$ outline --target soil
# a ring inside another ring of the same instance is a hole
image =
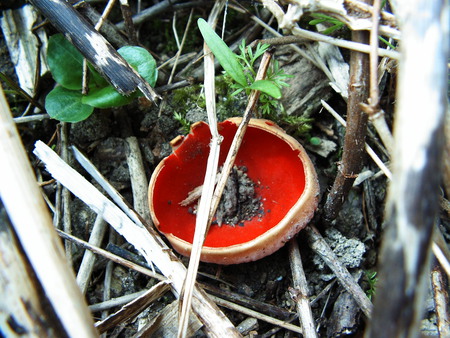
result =
[[[307,105],[289,112],[294,116],[301,116],[303,110],[307,110],[309,118],[313,118],[312,127],[307,133],[299,134],[283,118],[275,121],[297,138],[307,149],[316,167],[321,187],[320,205],[312,222],[320,231],[331,248],[367,293],[375,282],[368,277],[370,271],[375,271],[383,220],[386,191],[386,177],[375,175],[352,189],[336,220],[330,223],[324,221],[321,212],[329,188],[333,183],[341,153],[344,131],[334,119],[320,112],[320,97],[330,97],[329,101],[341,113],[345,112],[345,102],[329,88],[322,85],[328,82],[315,67],[308,69],[306,83],[316,83],[317,97]],[[128,168],[121,115],[129,124],[131,134],[138,138],[148,179],[158,162],[171,153],[170,141],[176,136],[185,133],[180,123],[173,118],[173,112],[183,113],[190,123],[205,119],[206,114],[201,98],[200,78],[194,79],[195,86],[164,92],[164,103],[156,106],[144,101],[137,101],[125,107],[97,111],[86,120],[69,126],[69,140],[86,154],[108,180],[132,205],[133,199]],[[293,284],[288,249],[284,247],[275,253],[256,262],[228,266],[200,263],[198,281],[222,292],[228,297],[237,296],[241,304],[283,320],[292,320],[297,326],[295,302],[289,291]],[[364,317],[353,300],[336,281],[335,275],[309,247],[304,233],[300,232],[297,239],[308,284],[313,313],[320,335],[331,337],[362,334],[365,328]],[[243,167],[235,167],[225,189],[225,194],[217,212],[217,222],[223,226],[239,226],[242,221],[257,217],[264,217],[264,211],[254,189],[256,183],[251,181]],[[172,30],[173,9],[168,9],[152,22],[146,22],[140,28],[139,41],[151,49],[159,65],[175,55],[176,51]],[[157,282],[153,279],[118,265],[112,269],[111,298],[147,289]],[[34,142],[40,139],[60,149],[59,121],[47,120],[19,127],[32,163],[37,163],[31,152]],[[70,205],[73,234],[84,240],[88,240],[96,215],[78,199],[73,198]],[[139,315],[139,319],[108,332],[107,336],[130,336],[138,331],[139,320],[150,320],[175,299],[169,292]],[[86,296],[89,305],[103,302],[105,273],[110,262],[100,257],[96,263]],[[246,103],[242,96],[234,97],[218,92],[217,99],[222,118],[241,115]],[[299,336],[259,319],[257,325],[251,329],[253,335],[281,337]],[[279,53],[281,66],[304,69],[306,61],[285,50]],[[138,253],[111,230],[102,243],[102,248],[111,243],[132,254]],[[249,20],[245,15],[233,11],[228,28],[237,35]],[[7,95],[15,118],[22,113],[24,106],[15,93]],[[236,326],[249,317],[237,311],[221,308]],[[190,9],[179,9],[176,23],[179,33],[183,31]],[[200,51],[202,44],[195,29],[186,52]],[[37,96],[40,102],[44,102],[45,94],[54,84],[48,77],[42,84]],[[77,272],[84,250],[73,245],[73,269]],[[434,309],[429,307],[426,331],[436,333],[436,326],[433,322]],[[55,182],[43,188],[50,201],[55,201],[57,188]],[[157,88],[167,84],[168,67],[160,70]],[[208,5],[202,8],[195,8],[196,15],[206,17],[211,9]],[[344,307],[350,324],[344,330],[340,324]],[[11,64],[1,63],[1,70],[13,77]],[[367,161],[364,170],[379,172],[373,162]],[[308,140],[313,136],[323,140],[321,145],[311,145]],[[44,181],[51,179],[40,166],[35,168],[41,172]],[[1,38],[0,60],[4,60],[5,48]],[[293,88],[299,80],[295,78],[286,80]],[[193,79],[182,73],[175,80]],[[84,171],[72,160],[71,165],[77,170]],[[151,6],[153,2],[143,1],[143,5]],[[448,232],[448,223],[444,222],[442,226]],[[178,256],[187,265],[187,257]],[[48,27],[48,33],[54,33],[54,28]],[[263,36],[255,29],[256,38]],[[248,1],[248,10],[254,11]],[[195,69],[202,69],[199,62]],[[179,70],[186,65],[180,63]],[[204,335],[200,330],[196,336]]]
[[[247,168],[244,166],[233,166],[227,181],[212,224],[235,226],[244,226],[244,221],[252,219],[257,216],[261,218],[264,212],[260,197],[256,195],[255,188],[256,183],[250,179],[247,173]],[[188,212],[196,214],[198,207],[198,200],[188,204],[184,201],[179,204],[189,206]],[[221,172],[222,168],[221,166],[218,171]]]

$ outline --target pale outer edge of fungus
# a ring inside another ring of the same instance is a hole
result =
[[[319,202],[319,185],[316,171],[310,159],[302,145],[273,122],[263,119],[251,119],[249,125],[260,129],[264,129],[268,132],[276,135],[282,139],[291,146],[291,148],[299,150],[299,157],[303,162],[305,173],[305,189],[301,196],[280,222],[269,230],[252,240],[244,243],[226,247],[209,247],[205,246],[202,248],[201,261],[225,265],[249,262],[258,260],[273,253],[282,247],[302,229],[307,225],[312,218]],[[175,236],[170,233],[163,233],[177,252],[185,256],[189,256],[192,248],[192,244]],[[162,160],[155,169],[150,181],[149,188],[149,203],[151,215],[156,227],[159,228],[159,222],[154,212],[151,201],[153,200],[153,186],[159,173],[164,168],[164,160]],[[227,120],[239,125],[241,117],[228,119]]]

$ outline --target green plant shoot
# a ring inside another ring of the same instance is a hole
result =
[[[272,80],[254,80],[255,72],[245,73],[243,67],[238,60],[238,57],[215,32],[208,24],[205,20],[200,18],[198,21],[198,26],[203,37],[206,43],[225,71],[236,83],[239,92],[243,90],[252,89],[259,90],[277,99],[281,98],[281,90]],[[256,59],[252,53],[251,62],[244,60],[248,69],[253,69],[253,63]],[[259,57],[264,51],[261,53],[255,53]]]
[[[200,18],[198,21],[198,26],[203,37],[206,43],[219,62],[227,73],[238,83],[243,87],[247,87],[247,80],[245,76],[243,68],[238,61],[236,56],[226,44],[215,32],[208,24],[205,20]]]
[[[67,40],[60,33],[50,38],[47,52],[49,68],[55,80],[59,85],[48,94],[45,101],[45,108],[50,116],[61,121],[70,122],[79,122],[89,117],[95,108],[104,108],[117,107],[128,104],[137,97],[143,95],[139,92],[132,93],[129,97],[120,94],[97,72],[89,65],[89,95],[82,95],[80,91],[82,86],[82,71],[83,57],[79,51]],[[117,51],[151,86],[155,85],[157,77],[157,73],[156,62],[149,52],[140,47],[130,46],[126,46]]]

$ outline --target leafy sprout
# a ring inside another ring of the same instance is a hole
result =
[[[243,40],[239,46],[240,55],[234,54],[226,44],[203,19],[198,19],[198,25],[201,33],[206,43],[218,60],[225,72],[225,82],[229,82],[227,76],[235,81],[229,85],[234,90],[230,96],[235,96],[244,91],[248,95],[252,89],[260,90],[260,111],[262,116],[266,118],[288,124],[295,128],[296,132],[300,134],[305,134],[309,132],[311,128],[311,119],[300,116],[293,116],[287,115],[279,99],[281,98],[281,88],[290,86],[285,81],[293,76],[284,73],[276,59],[271,63],[265,80],[261,80],[255,81],[256,74],[255,65],[256,60],[262,56],[270,46],[267,44],[257,44],[254,50]]]
[[[188,132],[189,134],[191,124],[190,123],[186,118],[186,117],[184,114],[176,112],[174,112],[174,116],[173,114],[174,119],[180,123],[182,127],[183,132],[187,134]]]
[[[254,71],[244,72],[244,68],[240,62],[238,57],[215,32],[208,24],[205,20],[200,18],[198,21],[198,26],[203,37],[206,43],[225,71],[236,83],[236,87],[239,91],[255,89],[267,94],[277,99],[281,98],[281,90],[273,81],[267,80],[254,80],[255,73],[253,67],[246,66]],[[246,61],[245,64],[251,64],[251,59]]]
[[[373,296],[375,296],[376,292],[376,285],[378,281],[377,272],[375,271],[365,271],[365,276],[368,282],[369,286],[368,290],[366,292],[369,299],[372,300]]]
[[[322,31],[321,33],[325,35],[329,35],[345,26],[345,23],[344,23],[337,19],[327,15],[320,13],[313,13],[312,12],[311,17],[315,19],[309,21],[310,26],[311,25],[317,25],[321,23],[327,23],[331,25],[331,26]],[[393,45],[387,40],[381,36],[379,36],[378,39],[392,49],[393,49],[397,48]],[[383,8],[386,2],[385,0],[382,5],[382,9]]]
[[[67,40],[60,34],[56,34],[49,39],[47,54],[49,68],[55,80],[58,84],[47,96],[45,100],[45,107],[50,117],[67,122],[79,122],[89,117],[93,112],[94,108],[107,108],[123,106],[130,103],[137,97],[143,94],[137,91],[128,96],[121,95],[101,77],[101,75],[89,64],[89,92],[86,96],[81,94],[83,70],[82,72],[83,57],[79,51]],[[126,46],[119,49],[118,53],[152,86],[156,84],[157,75],[156,62],[149,52],[141,47],[131,46]]]

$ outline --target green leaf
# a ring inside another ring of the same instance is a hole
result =
[[[64,87],[70,89],[81,89],[82,85],[82,69],[83,57],[79,51],[61,34],[57,34],[50,37],[48,44],[47,55],[47,59],[48,65],[55,81]]]
[[[60,121],[69,122],[79,122],[89,117],[92,113],[94,109],[93,107],[82,103],[82,95],[80,92],[67,89],[61,86],[58,86],[51,91],[47,96],[45,100],[45,107],[47,112],[51,117]]]
[[[235,54],[231,50],[226,44],[214,31],[208,24],[204,19],[200,18],[198,21],[198,26],[203,37],[206,43],[213,53],[223,68],[233,79],[243,87],[247,87],[248,86],[246,78],[243,69],[241,65],[238,61]]]
[[[133,46],[126,46],[119,49],[118,52],[146,81],[153,87],[155,86],[157,78],[157,69],[156,62],[152,55],[145,49],[141,47]]]
[[[53,77],[57,83],[68,89],[82,89],[82,75],[83,55],[61,34],[57,34],[50,37],[47,52],[47,61]],[[89,71],[90,69],[89,80],[89,87],[102,87],[108,85],[108,82],[96,71],[92,65],[88,63]]]
[[[250,87],[250,89],[258,90],[267,94],[277,99],[279,99],[283,96],[280,89],[276,84],[269,80],[258,80],[253,83]]]
[[[151,86],[155,85],[157,78],[157,71],[156,62],[150,53],[143,48],[134,46],[126,46],[119,49],[118,52],[128,62]],[[91,92],[82,98],[82,102],[97,108],[102,108],[119,107],[131,103],[133,99],[139,95],[142,95],[139,91],[129,96],[125,96],[118,93],[111,85]]]
[[[258,43],[256,49],[254,57],[255,60],[261,56],[270,46],[269,44],[264,44]]]
[[[132,101],[137,95],[124,96],[120,94],[111,86],[106,87],[96,91],[92,91],[87,95],[82,97],[82,103],[97,108],[104,108],[117,107],[125,105],[131,103]]]
[[[328,35],[329,35],[335,31],[343,27],[345,25],[343,24],[337,24],[335,25],[334,25],[328,28],[321,32],[321,34]]]

